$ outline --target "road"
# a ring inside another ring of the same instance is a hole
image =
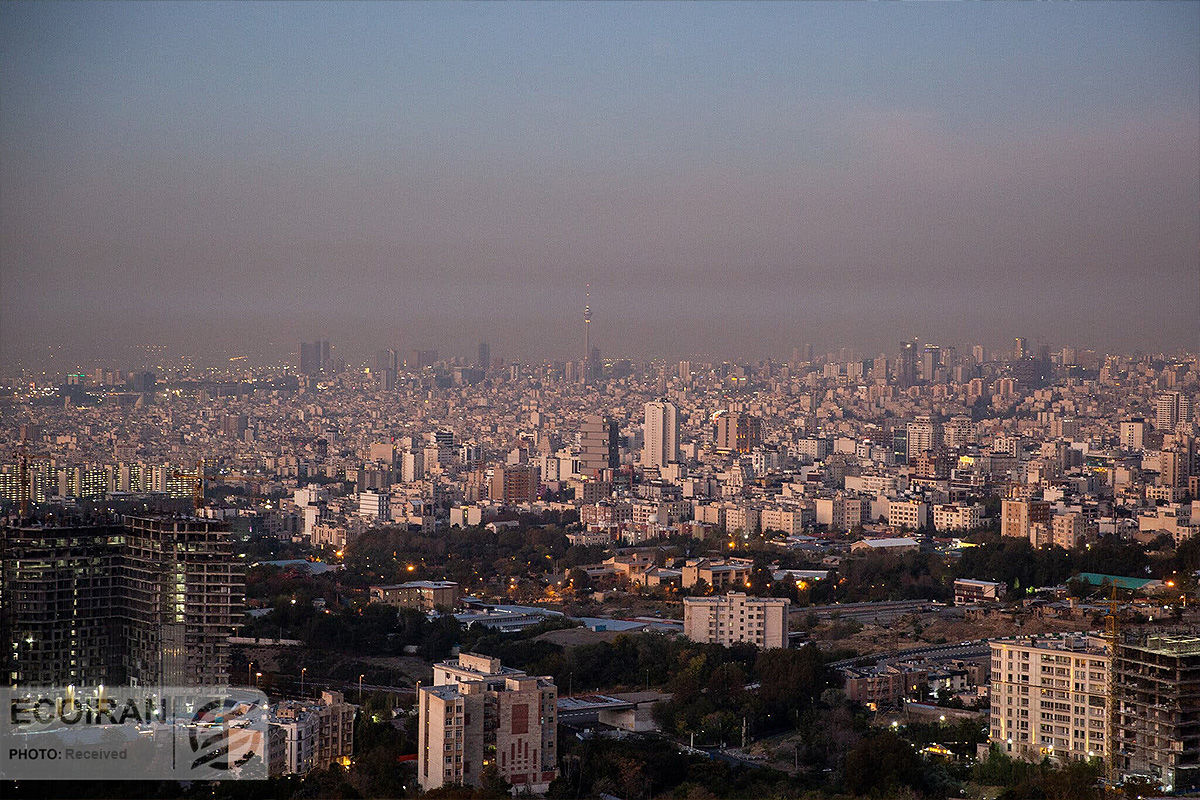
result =
[[[837,668],[849,666],[869,660],[879,664],[916,657],[935,657],[940,660],[975,658],[990,654],[989,640],[985,639],[971,642],[941,645],[931,645],[891,652],[857,657],[829,663],[828,667]]]

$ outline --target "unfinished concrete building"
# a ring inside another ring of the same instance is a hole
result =
[[[244,595],[244,568],[234,556],[230,534],[222,523],[190,517],[126,517],[93,524],[52,525],[30,520],[0,527],[0,644],[4,651],[0,669],[8,685],[127,684],[176,686],[221,685],[229,683],[229,635],[240,622]]]
[[[1114,659],[1118,741],[1117,766],[1122,776],[1143,775],[1161,782],[1166,791],[1182,792],[1200,788],[1200,634],[1130,634],[1120,642]]]

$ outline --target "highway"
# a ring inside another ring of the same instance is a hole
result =
[[[940,660],[976,658],[990,654],[989,640],[985,639],[963,643],[940,645],[931,645],[885,653],[863,656],[832,662],[827,666],[834,668],[850,666],[870,660],[880,664],[916,657],[935,657]]]

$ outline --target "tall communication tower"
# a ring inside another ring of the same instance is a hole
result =
[[[585,335],[584,349],[583,368],[581,372],[583,383],[588,383],[590,378],[591,358],[590,331],[591,314],[590,303],[590,282],[585,285],[584,331]]]

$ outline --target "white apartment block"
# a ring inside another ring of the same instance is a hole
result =
[[[374,491],[365,491],[358,494],[358,516],[369,519],[389,520],[391,516],[390,495]]]
[[[828,444],[826,440],[820,439],[807,438],[798,440],[795,444],[794,451],[797,457],[809,462],[824,459],[828,452]]]
[[[933,509],[933,524],[936,531],[969,531],[980,527],[982,523],[982,506],[975,504],[970,505],[962,504],[936,504]]]
[[[990,740],[1012,755],[1037,760],[1045,756],[1082,759],[1106,756],[1108,684],[1111,656],[1107,643],[1101,637],[1085,634],[1059,635],[995,640],[991,642],[991,707]]]
[[[543,794],[557,775],[556,687],[549,677],[532,677],[519,670],[502,667],[498,658],[462,653],[456,658],[434,665],[433,686],[421,687],[418,697],[418,782],[425,792],[449,784],[479,786],[484,768],[495,765],[499,775],[515,787]]]
[[[684,635],[693,641],[725,645],[746,642],[764,649],[787,647],[788,642],[788,608],[790,601],[785,598],[763,598],[749,597],[744,593],[732,592],[724,596],[684,598]]]
[[[927,520],[928,507],[924,502],[916,501],[892,501],[888,502],[887,518],[888,524],[893,527],[916,530],[924,527]]]
[[[804,512],[801,508],[792,509],[780,507],[771,507],[762,509],[760,516],[762,530],[777,530],[789,535],[799,534],[803,531],[805,516]]]

